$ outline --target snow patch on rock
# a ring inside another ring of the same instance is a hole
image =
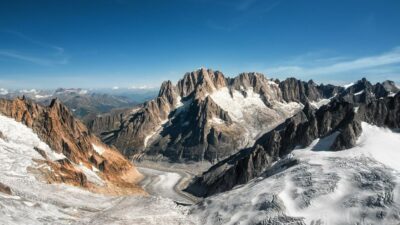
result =
[[[104,153],[105,149],[103,147],[92,143],[92,146],[95,151],[100,155],[102,155]]]

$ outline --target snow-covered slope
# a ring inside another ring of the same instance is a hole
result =
[[[247,184],[238,187],[230,191],[207,198],[203,203],[194,209],[193,213],[203,218],[202,224],[360,224],[398,224],[400,220],[400,189],[398,184],[400,179],[400,167],[398,161],[400,157],[400,135],[390,130],[362,123],[363,133],[359,139],[356,147],[351,149],[337,152],[325,151],[334,138],[330,137],[320,140],[315,140],[308,148],[296,150],[286,158],[277,162],[265,176],[253,180]],[[285,164],[290,168],[282,169]]]
[[[31,129],[13,119],[0,115],[0,184],[7,186],[11,189],[11,195],[0,191],[0,224],[28,224],[32,225],[37,224],[193,224],[193,220],[186,216],[185,210],[175,204],[172,200],[154,197],[141,197],[137,196],[115,197],[92,193],[83,189],[63,184],[50,184],[40,179],[34,168],[46,167],[46,164],[41,164],[39,160],[43,160],[42,156],[33,148],[36,147],[46,152],[49,159],[53,160],[62,159],[64,155],[55,153],[48,145],[41,141]],[[82,165],[74,165],[84,172],[90,182],[102,182],[101,178],[97,176],[95,170],[91,170]]]
[[[238,139],[245,137],[241,148],[252,146],[258,136],[268,131],[283,121],[287,118],[292,116],[302,108],[301,104],[295,102],[285,103],[274,101],[272,107],[269,107],[264,103],[260,94],[254,92],[252,88],[248,86],[247,90],[242,89],[242,93],[236,90],[230,90],[226,87],[214,92],[210,95],[214,102],[215,102],[224,110],[225,110],[232,119],[241,129],[241,135]]]

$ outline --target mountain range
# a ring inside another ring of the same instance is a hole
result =
[[[222,72],[203,68],[186,74],[174,86],[171,81],[167,81],[162,84],[157,98],[131,110],[113,113],[98,117],[89,123],[89,129],[102,138],[105,143],[116,146],[125,156],[139,159],[164,160],[174,162],[197,161],[208,161],[214,164],[236,153],[240,150],[254,146],[258,138],[272,130],[292,116],[298,117],[302,110],[308,110],[305,114],[311,114],[321,108],[317,113],[316,117],[323,117],[326,113],[328,118],[322,118],[321,126],[329,126],[321,133],[308,138],[308,143],[317,137],[326,135],[339,124],[338,120],[351,115],[341,115],[361,105],[374,103],[382,98],[393,97],[399,90],[393,82],[387,81],[373,85],[364,78],[357,82],[346,87],[332,85],[316,84],[311,80],[307,82],[291,78],[281,81],[267,78],[261,73],[243,73],[234,78],[225,77]],[[337,143],[339,148],[350,147],[343,143]],[[332,113],[341,114],[336,118],[329,118]]]

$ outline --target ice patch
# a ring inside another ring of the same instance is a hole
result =
[[[223,120],[219,118],[214,117],[211,119],[211,123],[218,124],[223,124],[226,122],[224,121]]]
[[[146,148],[147,147],[149,142],[156,134],[160,133],[163,127],[169,120],[168,119],[161,121],[161,124],[156,128],[154,132],[152,132],[144,138],[144,148]]]
[[[105,184],[105,183],[93,170],[89,169],[83,165],[76,165],[85,175],[88,181],[99,186],[104,186]]]
[[[37,99],[48,98],[52,96],[53,95],[40,95],[36,94],[35,97]]]
[[[354,83],[350,83],[342,86],[345,88],[346,89],[354,85]]]
[[[102,155],[104,153],[105,149],[101,146],[96,145],[92,143],[92,146],[95,151],[100,155]]]
[[[310,104],[317,109],[319,109],[321,106],[329,104],[329,102],[332,100],[330,99],[322,99],[318,101],[311,101]]]
[[[255,93],[251,88],[247,90],[247,94],[246,98],[243,94],[235,90],[232,90],[232,96],[231,96],[228,88],[224,87],[219,90],[214,92],[210,95],[213,100],[222,108],[229,113],[232,118],[237,121],[243,120],[243,114],[245,111],[249,111],[255,108],[262,109],[266,109],[267,107],[262,100],[259,94]]]
[[[242,148],[253,145],[257,137],[266,132],[283,121],[285,119],[293,115],[301,109],[303,105],[293,102],[288,103],[276,101],[271,102],[272,106],[271,108],[266,105],[259,94],[254,92],[252,88],[248,88],[242,92],[235,90],[229,90],[226,86],[214,92],[210,96],[214,102],[220,106],[223,110],[227,111],[235,126],[240,126],[237,128],[242,131],[240,139],[240,144],[239,148]],[[218,123],[219,121],[213,121]]]
[[[360,95],[365,92],[364,91],[363,89],[362,91],[360,91],[354,94],[354,95],[358,96],[356,95]]]

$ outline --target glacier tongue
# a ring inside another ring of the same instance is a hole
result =
[[[50,159],[55,160],[65,157],[61,154],[58,154],[52,151],[49,146],[40,140],[32,130],[24,125],[0,114],[0,183],[11,188],[12,195],[0,192],[0,224],[28,224],[32,225],[41,224],[162,224],[196,224],[196,220],[188,215],[187,208],[181,207],[169,199],[149,196],[132,196],[116,197],[92,193],[83,189],[63,184],[48,184],[39,180],[31,173],[30,168],[46,166],[45,164],[38,165],[33,159],[44,159],[33,147],[37,147],[44,151]],[[84,166],[76,165],[84,168],[86,174],[92,174],[97,182],[101,182],[95,173]]]
[[[209,197],[192,212],[203,219],[202,224],[357,224],[398,224],[400,217],[400,190],[398,183],[400,176],[400,168],[396,162],[399,158],[400,134],[394,132],[384,128],[380,128],[364,123],[362,123],[363,133],[359,139],[356,147],[348,150],[336,152],[324,151],[323,146],[328,146],[326,142],[331,142],[333,138],[328,138],[314,141],[308,148],[293,150],[293,157],[285,160],[295,160],[297,164],[270,176],[266,175],[255,179],[230,191]]]

